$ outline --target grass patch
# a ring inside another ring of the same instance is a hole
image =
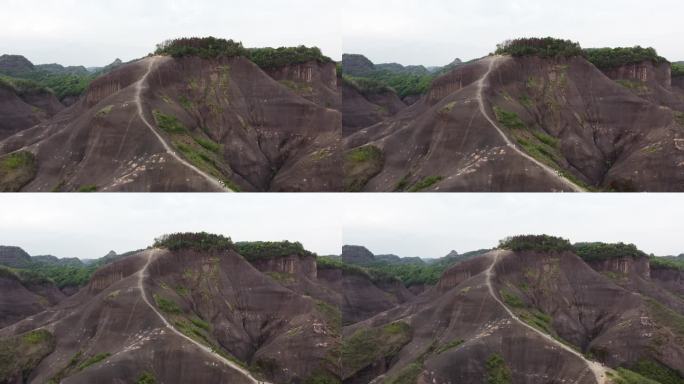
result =
[[[201,138],[199,137],[194,137],[195,141],[201,146],[206,149],[212,152],[217,153],[221,150],[221,145],[217,143],[210,139]]]
[[[493,108],[496,117],[499,122],[506,127],[510,129],[525,129],[527,128],[525,124],[515,112],[507,111],[495,105]]]
[[[0,382],[14,382],[12,378],[19,378],[18,382],[27,382],[28,377],[33,369],[48,355],[54,350],[55,344],[54,336],[49,332],[45,330],[36,330],[23,335],[0,339]]]
[[[210,331],[211,329],[211,325],[207,322],[201,319],[197,318],[192,318],[191,321],[192,324],[197,327],[203,329],[207,331]]]
[[[647,378],[637,373],[627,369],[620,367],[616,369],[615,373],[609,372],[607,373],[613,384],[662,384],[658,382]]]
[[[177,303],[171,300],[166,299],[156,294],[155,293],[154,298],[155,302],[158,308],[164,312],[171,314],[178,314],[182,312],[180,308]]]
[[[166,132],[171,133],[183,133],[187,132],[187,131],[183,124],[174,116],[164,114],[158,110],[154,110],[153,115],[156,123],[159,128]]]
[[[657,301],[650,298],[646,298],[646,303],[649,309],[649,312],[660,325],[667,327],[680,337],[684,337],[684,316],[666,307]]]
[[[342,318],[341,311],[337,308],[323,301],[316,300],[315,306],[318,311],[324,316],[326,322],[334,331],[337,335],[341,330]]]
[[[411,330],[409,324],[402,322],[396,322],[381,327],[358,330],[348,338],[343,339],[341,350],[341,358],[343,370],[343,376],[349,377],[352,374],[366,367],[381,358],[387,358],[393,356],[406,344],[411,340]]]
[[[504,289],[500,290],[500,294],[505,304],[509,306],[509,307],[518,308],[524,308],[525,304],[520,297],[513,293]]]
[[[410,180],[409,182],[410,174],[406,174],[402,179],[401,178],[395,187],[394,191],[396,192],[403,191],[409,186]]]
[[[511,384],[511,373],[502,356],[498,354],[492,354],[488,359],[485,365],[487,373],[487,384]]]
[[[409,190],[409,192],[419,192],[431,187],[444,179],[443,178],[442,176],[428,176],[418,182],[412,186]]]
[[[655,381],[661,384],[684,384],[684,378],[676,371],[655,361],[651,360],[642,359],[635,364],[631,369],[634,372],[644,377]]]
[[[37,163],[35,157],[31,152],[25,151],[19,151],[0,158],[0,192],[18,192],[35,177],[37,170]]]
[[[394,377],[388,380],[386,384],[415,384],[423,370],[423,365],[417,362],[415,362],[410,364],[405,367]]]
[[[103,361],[111,355],[110,353],[102,353],[95,355],[87,359],[80,364],[78,366],[76,370],[81,371]]]
[[[135,384],[156,384],[156,380],[155,376],[151,373],[146,371],[141,374],[136,381]]]
[[[644,94],[649,92],[649,89],[647,85],[642,82],[639,81],[620,79],[614,81],[616,81],[616,82],[625,88],[626,88],[639,94]]]
[[[83,193],[88,193],[97,192],[98,188],[96,185],[92,184],[88,184],[80,187],[79,186],[78,192]]]
[[[381,172],[384,165],[384,156],[382,152],[379,148],[372,145],[367,145],[350,151],[345,154],[344,163],[344,187],[347,192],[360,192],[366,184],[374,177]]]
[[[457,347],[464,343],[464,340],[460,339],[458,339],[447,343],[443,345],[436,349],[435,353],[438,354],[445,352],[449,350]]]

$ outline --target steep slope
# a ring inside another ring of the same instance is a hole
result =
[[[428,94],[415,104],[391,119],[364,129],[346,139],[346,149],[352,151],[371,146],[383,154],[382,170],[373,175],[359,175],[366,191],[420,190],[433,191],[575,191],[590,188],[615,190],[674,191],[684,188],[679,168],[684,160],[681,142],[684,129],[676,111],[639,96],[611,79],[581,57],[555,58],[492,56],[460,66],[435,80]]]
[[[418,297],[415,301],[391,309],[363,322],[345,327],[342,351],[344,383],[449,382],[481,382],[484,377],[506,375],[512,383],[574,382],[579,383],[607,383],[624,373],[623,368],[614,371],[610,368],[624,367],[636,369],[645,362],[663,371],[684,374],[681,326],[676,325],[682,314],[655,299],[620,286],[592,269],[573,253],[550,251],[519,251],[495,250],[485,255],[457,264],[445,273],[436,288]],[[400,326],[405,337],[390,339],[385,350],[362,351],[359,338],[377,334]]]
[[[66,383],[92,382],[104,379],[134,382],[145,373],[151,375],[159,382],[178,383],[185,382],[286,383],[333,377],[337,369],[336,360],[332,352],[339,336],[334,332],[334,326],[313,300],[283,287],[255,269],[233,250],[207,250],[179,249],[174,251],[152,248],[117,261],[98,271],[88,286],[56,307],[0,331],[0,338],[14,337],[35,329],[46,329],[56,340],[55,350],[42,360],[30,374],[28,382],[45,382],[51,379]]]
[[[122,66],[94,81],[79,102],[52,120],[0,142],[0,155],[20,151],[31,151],[38,160],[38,174],[23,190],[32,191],[95,189],[99,191],[218,191],[235,190],[258,191],[319,191],[340,189],[341,173],[338,148],[341,123],[339,111],[315,104],[278,82],[245,58],[200,59],[196,57],[174,58],[153,56]]]
[[[0,305],[0,328],[5,327],[29,316],[42,311],[49,307],[58,303],[65,298],[65,295],[56,287],[52,281],[26,271],[14,270],[0,266]]]
[[[64,107],[57,99],[53,93],[46,89],[31,83],[14,79],[0,78],[0,128],[0,140],[34,126],[49,119],[63,109]]]

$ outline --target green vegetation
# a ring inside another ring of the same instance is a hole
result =
[[[498,121],[506,127],[510,129],[525,129],[527,128],[526,124],[522,121],[516,113],[507,111],[495,105],[493,108],[496,117]]]
[[[35,94],[43,93],[47,93],[51,92],[51,90],[40,84],[32,80],[23,79],[0,75],[0,88],[5,88],[10,90],[17,94],[19,97]]]
[[[487,384],[511,384],[511,373],[502,356],[498,354],[492,354],[486,362],[487,380]]]
[[[42,71],[35,71],[15,76],[17,77],[0,76],[0,87],[4,87],[12,89],[20,96],[44,93],[52,93],[60,100],[70,96],[80,96],[88,87],[94,78],[92,75],[56,74],[49,73]]]
[[[303,384],[341,384],[340,379],[334,375],[324,370],[320,370],[315,372],[304,380]]]
[[[423,364],[419,362],[415,362],[408,365],[401,370],[395,377],[390,379],[385,382],[388,384],[414,384],[417,382],[418,378],[423,371]]]
[[[19,151],[4,156],[0,158],[0,192],[18,192],[35,177],[37,170],[37,163],[35,157],[31,152],[25,151]]]
[[[505,304],[510,307],[517,308],[523,308],[526,306],[525,304],[520,297],[516,295],[516,294],[504,289],[500,290],[500,294]]]
[[[442,353],[457,347],[463,344],[465,340],[459,339],[446,343],[435,350],[435,353],[438,354]]]
[[[342,75],[343,82],[356,89],[360,93],[364,95],[381,94],[387,92],[391,92],[395,90],[390,86],[378,80],[370,78],[362,77],[358,77],[346,75]]]
[[[640,63],[646,61],[650,61],[656,64],[667,62],[665,58],[659,56],[654,48],[643,48],[639,46],[633,47],[603,48],[584,49],[583,53],[586,58],[599,69],[608,69],[618,67],[629,64]]]
[[[409,324],[402,322],[395,322],[381,327],[364,329],[360,329],[350,336],[342,340],[341,355],[342,366],[344,370],[352,373],[357,371],[382,358],[387,358],[393,356],[406,344],[411,340],[411,330]]]
[[[680,77],[684,76],[684,64],[674,63],[672,63],[671,70],[671,76],[674,77]]]
[[[378,147],[371,145],[367,145],[362,147],[357,148],[345,153],[344,164],[344,187],[346,192],[357,192],[361,191],[368,181],[381,172],[384,165],[384,156],[382,152]]]
[[[115,105],[107,105],[98,111],[95,116],[98,117],[103,117],[108,115],[112,110],[114,106]]]
[[[55,340],[53,335],[49,332],[45,330],[36,330],[23,335],[0,339],[0,382],[16,382],[11,378],[21,378],[17,382],[25,382],[32,370],[39,364],[42,359],[53,351],[55,346]]]
[[[655,381],[661,384],[684,384],[684,378],[676,371],[655,361],[651,360],[642,359],[635,364],[630,370],[644,377]]]
[[[154,293],[154,299],[156,304],[158,308],[164,312],[171,314],[178,314],[182,312],[180,308],[176,302],[162,297]]]
[[[156,379],[154,375],[152,373],[145,371],[138,378],[135,383],[136,384],[156,384]]]
[[[443,176],[428,176],[418,182],[409,188],[409,192],[419,192],[431,187],[435,184],[443,180]]]
[[[504,239],[499,242],[499,248],[511,250],[517,252],[526,251],[549,252],[557,252],[574,251],[573,247],[569,241],[563,238],[545,235],[519,235]]]
[[[153,246],[157,248],[166,248],[173,251],[188,249],[199,251],[223,251],[233,249],[233,243],[231,239],[222,235],[211,234],[204,232],[194,233],[187,232],[183,233],[176,233],[164,235],[156,239]]]
[[[96,185],[92,184],[88,184],[80,187],[79,186],[78,192],[84,193],[88,193],[97,192],[98,188]]]
[[[320,300],[316,300],[315,308],[323,315],[325,319],[327,324],[331,327],[333,331],[337,334],[341,331],[342,319],[341,312],[338,308]]]
[[[172,40],[168,40],[158,45],[155,52],[156,55],[164,55],[176,57],[197,56],[205,59],[225,57],[247,56],[248,52],[240,42],[212,37],[204,38],[181,38]]]
[[[646,297],[645,300],[649,310],[649,312],[658,324],[668,328],[675,334],[680,342],[684,342],[684,315],[682,315],[665,306],[656,300]]]
[[[650,256],[649,260],[651,268],[672,269],[680,270],[684,270],[684,260],[679,259],[671,259],[662,257]]]
[[[592,261],[605,260],[614,258],[629,257],[637,258],[640,257],[648,257],[645,253],[639,250],[634,244],[614,243],[608,243],[594,242],[592,243],[577,243],[573,245],[576,254],[586,261]]]
[[[396,92],[400,98],[415,95],[420,95],[426,93],[431,87],[434,75],[430,74],[425,75],[404,73],[395,73],[390,71],[382,70],[370,74],[367,78],[383,84],[396,91]]]
[[[158,110],[154,110],[153,113],[154,118],[158,127],[168,133],[185,133],[188,131],[183,124],[174,116],[164,114]]]
[[[568,40],[557,39],[550,37],[544,38],[523,38],[505,41],[497,46],[496,55],[509,55],[518,57],[527,56],[538,56],[544,58],[566,57],[579,56],[583,53],[582,49],[579,43]]]
[[[637,373],[627,369],[620,367],[616,369],[615,373],[609,372],[607,373],[612,383],[617,384],[660,384],[659,382],[652,380],[641,375]]]
[[[423,284],[432,285],[436,284],[446,268],[446,266],[435,263],[433,264],[378,264],[367,267],[371,270],[382,271],[397,278],[406,286]]]
[[[200,138],[202,137],[196,137],[195,140],[199,145],[208,150],[216,153],[220,151],[221,147],[221,145],[217,143],[210,139]]]
[[[305,249],[300,242],[281,241],[275,242],[256,241],[254,242],[239,242],[235,243],[235,247],[238,253],[242,255],[247,261],[252,261],[262,259],[276,258],[296,255],[301,256],[316,256],[315,254]]]
[[[321,51],[318,47],[308,47],[301,45],[296,47],[262,48],[256,48],[248,49],[248,57],[261,68],[266,69],[272,69],[295,64],[301,64],[313,61],[321,63],[329,63],[333,61],[328,57],[323,55]]]
[[[87,359],[80,364],[78,366],[76,370],[81,371],[91,366],[103,361],[111,355],[110,353],[100,353],[98,354],[93,356]]]

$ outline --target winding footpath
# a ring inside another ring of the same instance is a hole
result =
[[[516,315],[499,299],[494,290],[492,282],[493,271],[497,264],[501,255],[507,251],[493,251],[493,260],[491,264],[485,272],[486,278],[486,284],[493,299],[502,307],[503,307],[510,317],[519,324],[536,333],[551,343],[572,354],[581,359],[587,366],[589,371],[593,373],[598,384],[605,384],[609,383],[607,374],[608,369],[599,363],[587,359],[580,353],[568,346],[560,342],[549,335],[539,330],[523,321]],[[578,377],[577,383],[586,375],[586,371],[582,376]]]
[[[485,107],[483,94],[485,82],[487,81],[495,65],[500,61],[502,57],[498,56],[488,58],[489,64],[488,70],[478,82],[478,88],[477,97],[480,111],[487,120],[497,131],[508,147],[512,149],[517,153],[540,167],[545,171],[571,189],[576,192],[586,192],[583,188],[577,185],[566,178],[561,176],[558,171],[544,164],[520,149],[510,140],[494,120],[488,114]]]
[[[154,249],[147,252],[147,261],[145,265],[138,273],[138,287],[141,293],[143,300],[148,307],[155,313],[168,329],[178,336],[193,344],[207,354],[229,367],[239,372],[253,383],[256,384],[271,384],[264,381],[260,381],[253,377],[250,372],[215,352],[210,348],[202,344],[187,336],[173,327],[166,319],[148,299],[144,287],[144,280],[147,275],[147,269],[160,250]]]
[[[149,122],[145,116],[142,101],[142,91],[147,88],[147,80],[155,65],[161,58],[158,56],[154,56],[148,59],[148,67],[146,73],[135,83],[135,97],[134,102],[136,103],[139,117],[155,136],[163,146],[166,152],[179,162],[192,170],[206,180],[219,191],[228,192],[234,192],[218,180],[204,172],[178,155],[166,141],[157,131],[153,125]]]

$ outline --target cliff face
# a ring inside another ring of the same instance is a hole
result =
[[[313,280],[317,279],[317,271],[316,260],[314,256],[289,255],[285,257],[271,258],[252,261],[251,264],[261,272],[271,272],[289,274],[307,278]]]
[[[613,258],[604,260],[590,261],[588,263],[592,268],[600,272],[609,272],[632,276],[637,276],[645,279],[649,279],[651,274],[649,263],[649,259],[646,257],[624,257],[620,258]]]
[[[671,85],[671,68],[670,63],[655,64],[650,61],[645,61],[643,62],[630,64],[610,69],[603,70],[604,73],[613,80],[630,80],[648,83],[656,83],[664,87],[669,88]]]
[[[366,248],[362,246],[348,245],[343,246],[341,257],[343,262],[350,264],[364,265],[375,261],[374,255]]]
[[[341,108],[341,97],[337,89],[337,76],[335,63],[320,63],[316,61],[311,61],[306,63],[295,64],[273,69],[267,69],[266,72],[272,78],[289,88],[300,96],[321,106],[338,110]]]
[[[666,289],[679,295],[684,297],[684,270],[656,266],[652,266],[651,271],[651,279]]]

